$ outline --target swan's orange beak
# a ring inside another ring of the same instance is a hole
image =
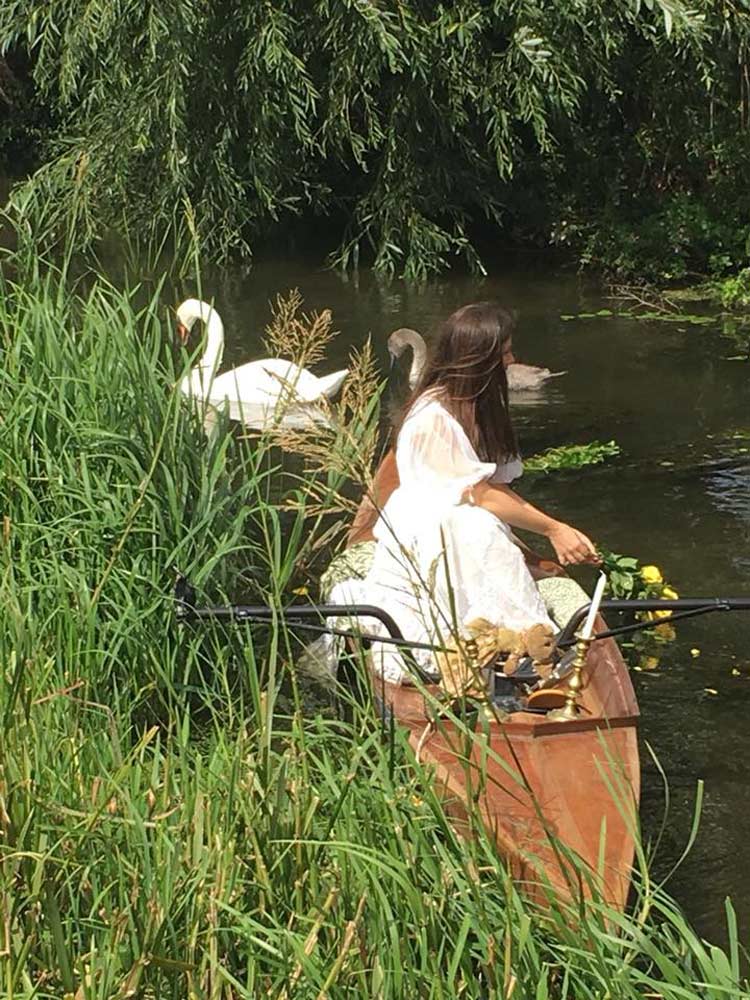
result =
[[[188,340],[189,332],[188,328],[182,323],[178,323],[176,329],[177,334],[182,344],[186,344]]]

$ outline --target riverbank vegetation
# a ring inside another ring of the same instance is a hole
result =
[[[338,691],[349,707],[345,724],[323,692],[295,670],[302,642],[279,619],[263,627],[178,626],[172,596],[175,567],[190,576],[202,599],[246,598],[284,606],[321,556],[331,526],[319,509],[322,492],[343,490],[343,470],[297,477],[268,436],[244,434],[221,420],[210,437],[178,384],[190,359],[174,352],[172,322],[162,293],[118,289],[97,276],[76,287],[53,270],[4,280],[0,302],[2,436],[0,440],[0,715],[0,990],[10,999],[129,997],[283,998],[400,997],[664,998],[748,996],[734,911],[727,902],[727,949],[701,941],[648,872],[649,847],[639,846],[632,915],[614,914],[598,901],[582,910],[535,910],[519,896],[474,817],[474,837],[458,839],[403,733],[380,720],[366,692],[362,702]]]
[[[495,3],[459,0],[437,5],[411,0],[398,4],[306,2],[251,4],[231,13],[223,2],[91,3],[77,15],[64,0],[8,0],[0,11],[3,58],[0,64],[0,153],[9,172],[34,175],[15,192],[15,211],[23,218],[33,204],[42,214],[37,234],[53,241],[71,232],[81,248],[111,228],[158,243],[167,233],[177,240],[193,221],[207,253],[217,261],[298,243],[308,232],[344,268],[367,263],[384,272],[420,278],[458,259],[477,269],[502,245],[564,248],[581,262],[630,279],[667,283],[690,281],[697,272],[721,279],[749,266],[750,202],[747,185],[750,118],[750,13],[744,3],[672,0],[586,0],[580,4]]]

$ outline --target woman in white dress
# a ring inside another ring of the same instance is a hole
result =
[[[421,377],[396,426],[395,435],[399,484],[381,511],[373,533],[377,542],[373,564],[365,579],[337,584],[331,595],[331,603],[369,603],[389,611],[408,640],[445,646],[477,618],[521,632],[538,623],[552,625],[521,551],[511,535],[511,526],[546,535],[562,563],[597,562],[595,546],[583,533],[533,507],[514,492],[509,485],[523,473],[516,438],[509,414],[506,365],[513,363],[512,346],[513,319],[507,311],[495,303],[476,303],[459,308],[443,325]],[[400,682],[408,676],[402,657],[393,646],[375,644],[373,651],[375,667],[390,682]],[[417,651],[416,658],[425,670],[435,670],[431,652]]]

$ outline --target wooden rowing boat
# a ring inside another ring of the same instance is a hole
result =
[[[471,739],[468,754],[465,732],[448,718],[436,718],[437,687],[421,691],[413,685],[392,685],[374,677],[374,685],[397,721],[409,730],[411,742],[423,763],[431,765],[437,786],[457,824],[469,831],[468,801],[475,800],[482,819],[524,893],[540,903],[548,899],[550,892],[567,901],[601,894],[608,903],[622,909],[626,903],[633,859],[640,783],[640,771],[636,727],[639,711],[627,668],[613,638],[593,643],[586,662],[579,717],[572,721],[554,721],[543,715],[518,710],[502,721],[489,718],[486,738]],[[388,455],[377,473],[372,494],[363,500],[349,534],[349,545],[370,539],[377,514],[399,481],[393,453]],[[535,577],[563,574],[561,567],[528,552],[529,567]],[[599,630],[606,626],[599,617]]]

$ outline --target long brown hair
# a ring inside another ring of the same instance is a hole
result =
[[[504,349],[514,330],[515,320],[510,312],[495,302],[480,302],[462,306],[444,322],[429,351],[427,361],[416,386],[400,414],[394,429],[394,440],[416,400],[428,390],[435,391],[441,403],[460,423],[482,461],[499,462],[515,457],[518,453],[517,439],[508,410],[508,386],[503,357]]]

